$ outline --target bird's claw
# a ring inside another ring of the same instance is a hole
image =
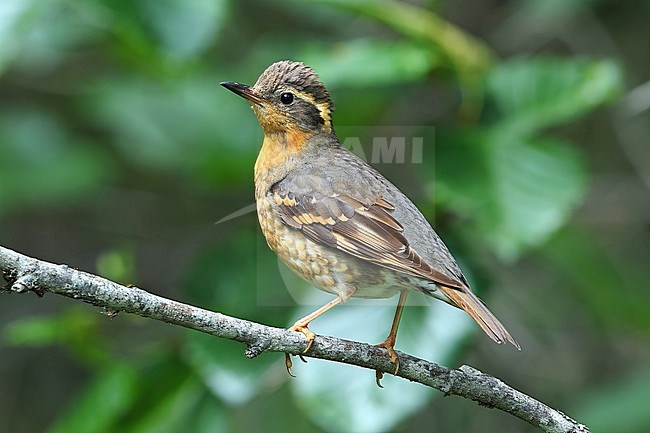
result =
[[[390,358],[391,362],[395,367],[393,375],[397,375],[400,366],[399,359],[398,355],[394,349],[394,342],[387,340],[375,346],[386,349]]]
[[[290,355],[289,353],[285,353],[285,367],[286,365],[287,372],[291,377],[295,378],[296,376],[292,373],[291,369],[293,364],[291,360]]]
[[[316,336],[313,332],[309,330],[306,324],[302,324],[298,322],[288,329],[291,331],[302,332],[305,336],[307,341],[307,346],[302,353],[298,355],[303,362],[307,362],[305,358],[302,355],[309,351],[312,346],[314,340]],[[291,377],[295,377],[291,370],[293,364],[290,358],[290,354],[286,353],[285,356],[285,363],[288,373]]]
[[[381,383],[382,377],[383,379],[383,374],[381,371],[377,370],[376,371],[376,383],[379,388],[383,388],[383,386]]]
[[[400,366],[399,359],[398,355],[394,349],[394,341],[389,338],[383,342],[375,346],[386,349],[390,358],[391,362],[395,367],[394,372],[393,370],[393,375],[397,375]],[[381,385],[381,380],[383,377],[383,372],[376,370],[376,382],[379,387],[382,388],[384,387]]]
[[[288,330],[293,331],[300,332],[305,335],[307,342],[307,347],[303,350],[303,354],[307,352],[312,346],[312,344],[316,336],[312,331],[308,329],[307,325],[299,324],[301,323],[296,323]]]

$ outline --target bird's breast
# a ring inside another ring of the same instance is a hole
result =
[[[311,240],[299,230],[289,227],[283,223],[279,215],[275,212],[273,199],[265,196],[257,199],[257,209],[260,226],[268,245],[291,270],[321,290],[337,295],[350,294],[355,297],[370,298],[389,298],[398,292],[402,283],[399,276],[394,272],[327,246],[319,244]]]
[[[255,177],[256,187],[263,184],[269,186],[274,182],[280,179],[295,166],[295,160],[297,156],[301,154],[309,139],[314,133],[302,131],[296,128],[292,128],[285,131],[266,135],[265,136],[255,164]]]

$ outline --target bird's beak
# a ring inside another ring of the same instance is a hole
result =
[[[220,85],[240,96],[255,104],[260,105],[265,101],[262,97],[258,95],[256,91],[251,87],[247,85],[242,84],[235,82],[221,82]]]

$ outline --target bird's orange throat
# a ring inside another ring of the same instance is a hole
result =
[[[297,128],[290,128],[288,130],[266,134],[259,154],[255,164],[255,180],[256,184],[266,181],[262,176],[267,176],[272,173],[277,173],[279,168],[291,166],[290,161],[296,156],[301,154],[308,141],[314,134],[314,132],[301,130]]]

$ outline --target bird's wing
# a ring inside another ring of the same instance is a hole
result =
[[[312,169],[310,174],[304,173],[299,177],[287,177],[273,186],[270,191],[271,197],[284,224],[300,231],[312,240],[392,270],[419,277],[432,281],[453,304],[467,312],[493,340],[499,343],[509,342],[519,348],[518,344],[500,322],[471,290],[463,278],[458,278],[433,268],[410,245],[408,240],[403,234],[403,226],[392,214],[396,207],[383,197],[382,189],[377,187],[377,183],[362,177],[355,176],[353,171],[337,188],[330,185],[331,176],[322,173],[318,174]]]
[[[364,197],[365,203],[350,195],[324,192],[293,192],[287,183],[280,183],[271,190],[273,200],[284,224],[300,231],[313,241],[335,248],[359,258],[396,271],[427,279],[450,288],[465,290],[466,286],[464,282],[431,267],[410,245],[403,233],[403,227],[391,214],[395,206],[381,197]]]

